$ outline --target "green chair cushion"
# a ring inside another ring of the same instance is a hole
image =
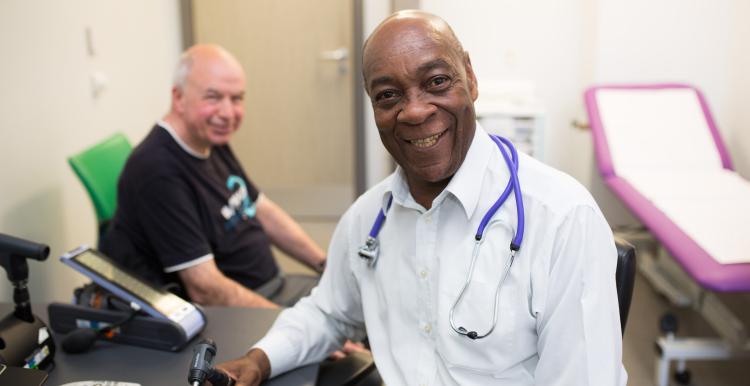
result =
[[[101,142],[79,153],[68,158],[68,162],[87,190],[95,208],[97,219],[99,224],[110,220],[114,214],[117,202],[117,184],[119,176],[132,149],[131,145],[123,134],[117,133]]]

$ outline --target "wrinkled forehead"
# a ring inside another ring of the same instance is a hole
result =
[[[458,50],[450,37],[438,31],[417,25],[406,25],[400,28],[392,28],[375,32],[368,41],[363,54],[363,74],[366,81],[374,76],[397,70],[408,72],[415,72],[421,64],[439,60],[452,67],[456,70],[462,69],[462,58],[463,54],[459,46]]]

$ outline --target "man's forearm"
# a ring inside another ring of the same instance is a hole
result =
[[[273,244],[290,256],[316,270],[320,268],[325,261],[325,253],[296,222],[282,209],[264,195],[258,204],[258,217],[265,230]]]
[[[299,228],[297,233],[291,232],[286,238],[274,242],[275,245],[287,254],[313,269],[317,271],[321,271],[325,264],[325,254],[312,239]]]
[[[222,305],[230,306],[251,307],[274,308],[278,308],[278,306],[260,295],[232,280],[227,278],[227,283],[223,285],[218,289],[217,294],[221,301]]]
[[[209,278],[184,276],[181,277],[186,287],[188,294],[192,300],[201,305],[217,305],[226,306],[249,307],[278,308],[278,306],[256,293],[224,275],[218,274]]]

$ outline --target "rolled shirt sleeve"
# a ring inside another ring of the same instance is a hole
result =
[[[350,255],[353,250],[350,245],[350,212],[347,212],[339,223],[334,233],[328,254],[327,267],[319,283],[310,296],[302,299],[293,307],[283,311],[266,336],[252,347],[264,350],[271,364],[271,378],[298,367],[321,361],[334,351],[340,348],[346,339],[358,340],[364,338],[364,325],[359,288],[350,268]]]

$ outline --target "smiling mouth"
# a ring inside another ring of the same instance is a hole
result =
[[[211,125],[215,132],[222,133],[227,133],[232,131],[232,126],[227,124],[222,125],[218,125],[214,124],[215,125]]]
[[[410,140],[406,141],[419,148],[427,148],[435,145],[440,137],[448,130],[445,130],[437,134],[425,138]]]

